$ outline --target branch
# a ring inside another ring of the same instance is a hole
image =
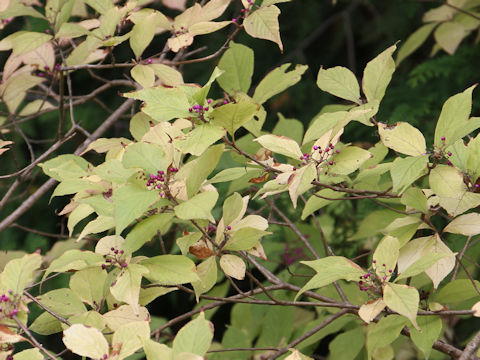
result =
[[[478,347],[480,343],[480,331],[478,332],[477,332],[473,339],[467,344],[464,350],[459,358],[459,360],[468,360],[472,359],[472,356]]]

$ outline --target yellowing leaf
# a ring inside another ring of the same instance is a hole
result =
[[[362,85],[363,91],[369,103],[370,102],[376,100],[381,101],[385,93],[387,87],[395,70],[395,63],[392,57],[393,52],[397,49],[395,44],[384,51],[366,65],[364,72]]]
[[[369,324],[377,315],[381,313],[386,306],[385,302],[380,298],[381,299],[371,300],[361,306],[358,312],[358,314],[362,320]]]
[[[29,349],[19,352],[14,355],[13,360],[43,360],[44,358],[42,354],[38,348],[32,348],[34,349]]]
[[[290,349],[290,350],[292,353],[284,359],[287,360],[311,360],[313,359],[301,353],[296,349]]]
[[[166,344],[160,344],[150,339],[142,339],[143,344],[143,348],[147,358],[147,360],[173,360],[173,349],[169,348]]]
[[[384,145],[396,151],[404,154],[413,156],[424,155],[426,151],[426,145],[425,140],[421,132],[410,124],[403,122],[398,122],[391,126],[380,123],[378,125],[378,129],[380,137]]]
[[[0,276],[0,283],[3,291],[12,290],[14,294],[17,294],[21,295],[26,286],[33,281],[34,272],[41,266],[42,258],[38,253],[24,255],[22,258],[12,260],[7,263]]]
[[[361,104],[360,97],[360,90],[358,82],[355,76],[348,68],[339,66],[327,69],[320,68],[317,79],[317,85],[320,89],[338,97],[360,104]]]
[[[235,234],[229,239],[224,247],[225,250],[239,251],[240,250],[247,250],[253,247],[258,241],[262,237],[271,234],[270,232],[266,232],[252,227],[243,227],[233,233]]]
[[[103,314],[103,318],[108,326],[111,330],[115,331],[121,326],[128,323],[142,321],[150,321],[150,316],[147,309],[144,307],[140,307],[136,313],[135,313],[133,308],[129,305],[122,305],[116,309]]]
[[[308,190],[314,186],[310,183],[316,178],[316,169],[314,164],[312,163],[297,170],[293,172],[288,181],[288,186],[290,198],[292,202],[294,208],[296,208],[297,204],[298,197],[300,196]]]
[[[119,349],[118,359],[121,360],[131,355],[143,345],[143,339],[148,339],[150,336],[150,329],[148,321],[138,321],[136,322],[130,322],[120,326],[114,333],[112,339],[112,347],[114,350]]]
[[[468,35],[469,31],[462,25],[458,23],[452,22],[446,22],[439,25],[437,29],[435,30],[434,35],[436,41],[439,46],[450,55],[454,54],[457,48],[460,44],[464,37]]]
[[[138,64],[132,68],[130,72],[134,80],[137,82],[144,88],[152,87],[154,85],[155,79],[155,74],[153,70],[153,69],[146,65]]]
[[[197,35],[201,35],[211,33],[219,30],[232,23],[229,21],[224,21],[218,22],[206,21],[204,22],[199,22],[192,25],[189,29],[190,34],[194,35],[193,36]]]
[[[431,24],[426,24],[421,27],[411,34],[407,39],[402,45],[399,50],[396,59],[396,65],[398,66],[400,63],[402,61],[411,54],[424,43],[433,30],[437,23],[429,23]]]
[[[211,212],[218,198],[218,193],[215,191],[207,191],[197,195],[190,199],[174,207],[175,215],[179,218],[184,220],[195,219],[202,219],[209,220],[215,222],[214,218],[212,217]]]
[[[211,344],[214,332],[213,325],[210,321],[206,320],[203,312],[201,312],[199,316],[182,327],[177,334],[173,342],[173,349],[174,355],[177,355],[186,352],[199,355],[204,356]]]
[[[329,189],[323,189],[313,195],[308,199],[302,212],[302,216],[301,217],[303,221],[306,218],[311,214],[316,211],[333,202],[335,200],[327,200],[330,199],[335,199],[343,197],[345,193],[336,191]]]
[[[13,49],[13,53],[16,57],[36,49],[41,46],[52,38],[52,36],[44,33],[36,32],[21,31],[12,41]]]
[[[225,131],[220,127],[207,123],[195,127],[191,132],[187,133],[184,139],[179,139],[174,141],[174,146],[184,153],[189,153],[193,155],[200,156],[207,148],[225,135]]]
[[[233,136],[236,130],[240,128],[240,127],[254,116],[258,109],[258,105],[252,102],[248,102],[244,101],[244,102],[235,103],[231,103],[218,107],[212,111],[209,115],[209,117],[214,125],[220,126],[224,128]]]
[[[175,37],[170,38],[166,41],[169,47],[173,52],[177,52],[181,50],[179,49],[185,48],[189,46],[193,43],[193,35],[187,32],[188,33],[181,34]]]
[[[238,280],[243,280],[245,276],[246,266],[243,260],[239,256],[229,254],[225,254],[221,256],[219,263],[221,268],[227,276],[233,277]]]
[[[24,337],[16,333],[9,329],[6,325],[2,324],[0,324],[0,344],[11,344],[19,342],[28,341]]]
[[[229,46],[229,48],[222,56],[218,64],[218,67],[225,72],[217,80],[219,84],[226,92],[231,93],[240,92],[247,93],[250,88],[254,65],[254,55],[253,50],[241,44],[237,44],[232,41]]]
[[[381,348],[391,343],[399,337],[401,331],[405,325],[407,321],[404,317],[396,315],[391,315],[386,317],[381,318],[378,323],[372,323],[368,325],[368,329],[366,339],[366,346],[368,354],[368,359],[371,359],[371,356],[375,349]]]
[[[283,45],[280,36],[278,18],[280,11],[274,4],[266,7],[262,7],[250,14],[245,20],[243,24],[247,33],[251,36],[257,38],[269,40],[277,43],[282,53],[283,51]]]
[[[379,278],[386,276],[388,282],[396,265],[399,254],[399,243],[397,238],[391,236],[387,236],[381,240],[374,253],[373,258],[376,262],[376,273]]]
[[[446,226],[443,230],[445,232],[460,234],[467,236],[472,236],[480,234],[480,214],[476,213],[471,213],[463,215],[456,218]]]
[[[142,276],[148,272],[147,268],[140,265],[131,263],[119,274],[114,283],[110,288],[111,293],[118,301],[128,303],[136,314],[139,312],[139,295]]]
[[[372,154],[368,151],[358,147],[354,146],[347,146],[341,150],[339,154],[338,154],[333,157],[334,165],[330,168],[329,172],[336,174],[343,175],[347,175],[355,171],[366,161],[372,157]]]
[[[109,346],[103,334],[97,329],[80,324],[74,324],[63,332],[63,341],[66,347],[74,353],[78,355],[97,359],[101,359],[105,354],[109,355]]]
[[[172,67],[162,64],[150,64],[149,67],[152,68],[155,74],[160,80],[164,85],[171,86],[175,86],[183,84],[183,77],[181,73],[177,70]]]
[[[400,194],[409,188],[412,183],[422,176],[427,174],[428,169],[427,168],[429,159],[427,155],[420,155],[420,156],[401,158],[397,158],[393,163],[390,172],[392,177],[393,187],[393,191]]]
[[[383,299],[386,305],[391,309],[408,318],[412,323],[416,329],[420,329],[419,328],[416,322],[416,317],[418,309],[419,299],[419,295],[417,290],[413,287],[409,286],[390,283],[386,283],[384,288],[383,295]]]
[[[145,260],[140,263],[142,266],[146,267],[149,272],[143,276],[152,282],[156,282],[163,285],[174,285],[186,283],[194,281],[199,281],[199,278],[196,273],[196,267],[192,260],[191,260],[185,256],[179,255],[160,255]]]
[[[198,302],[200,295],[205,293],[209,291],[216,284],[217,278],[217,265],[215,256],[211,256],[205,260],[197,266],[197,274],[201,280],[192,282],[192,285],[194,289],[197,301]]]
[[[258,142],[265,148],[279,154],[298,160],[303,155],[297,142],[285,136],[271,135],[264,135],[259,137],[254,140]]]
[[[480,317],[480,302],[478,302],[474,304],[471,309],[472,310],[474,311],[473,316],[478,317]]]
[[[75,292],[82,300],[93,308],[100,303],[104,296],[105,281],[107,277],[106,271],[97,266],[98,267],[90,267],[76,272],[70,279],[69,285],[73,292]]]

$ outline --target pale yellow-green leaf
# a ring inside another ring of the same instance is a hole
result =
[[[170,292],[177,290],[178,289],[174,287],[170,287],[154,286],[156,287],[142,288],[140,289],[139,302],[140,305],[145,306],[147,305],[151,302],[159,297],[169,293]]]
[[[242,250],[247,250],[253,247],[258,242],[261,237],[271,234],[270,232],[266,232],[252,227],[242,227],[234,233],[232,237],[228,239],[227,243],[224,247],[225,250],[237,251]]]
[[[395,63],[392,57],[393,52],[397,49],[395,44],[384,51],[366,65],[364,72],[362,84],[363,91],[368,101],[378,100],[381,101],[385,93],[387,87],[395,70]]]
[[[132,307],[135,313],[138,313],[139,309],[139,295],[142,276],[149,271],[143,266],[136,264],[131,263],[120,273],[115,282],[110,288],[111,293],[118,301],[127,303]]]
[[[187,133],[183,139],[174,140],[174,146],[184,153],[189,153],[193,155],[199,156],[211,145],[217,141],[225,135],[225,131],[221,127],[217,126],[208,123],[197,126],[191,131]]]
[[[43,312],[42,314],[35,318],[35,320],[29,325],[29,329],[34,332],[41,335],[50,335],[58,333],[63,331],[62,324],[57,318],[47,312]]]
[[[192,285],[194,289],[197,302],[199,301],[199,296],[207,292],[215,286],[217,279],[217,265],[215,256],[210,256],[197,266],[197,274],[201,280],[192,282]]]
[[[177,70],[172,67],[162,64],[150,64],[149,67],[153,70],[155,74],[164,85],[171,86],[175,86],[180,85],[184,83],[182,74]]]
[[[291,352],[291,354],[284,359],[287,360],[311,360],[313,359],[301,353],[296,349],[289,349]]]
[[[452,22],[447,22],[440,24],[434,32],[434,37],[438,45],[445,51],[449,54],[453,55],[460,44],[464,37],[468,35],[469,31],[466,30],[464,26],[458,23]]]
[[[97,265],[100,266],[104,259],[102,255],[89,251],[83,251],[74,249],[72,250],[68,250],[63,253],[58,257],[53,260],[50,265],[47,269],[43,277],[44,280],[50,273],[55,272],[65,272],[71,270],[80,270],[93,265]]]
[[[146,65],[138,64],[132,68],[130,72],[133,79],[137,82],[144,88],[152,87],[154,85],[155,79],[155,74],[153,70],[153,69]]]
[[[199,277],[196,273],[196,267],[192,260],[191,260],[185,256],[179,255],[162,255],[158,256],[154,256],[139,263],[150,271],[145,276],[149,281],[156,282],[162,285],[174,285],[186,283],[194,281],[199,281]]]
[[[105,14],[107,11],[113,7],[113,1],[111,0],[84,0],[85,3],[101,14]]]
[[[320,68],[317,79],[317,85],[320,89],[343,99],[349,100],[356,103],[361,104],[360,97],[360,88],[357,80],[355,76],[348,68],[339,66],[327,69]]]
[[[167,345],[156,342],[150,339],[142,339],[143,347],[147,360],[173,360],[173,349],[169,348]]]
[[[412,183],[422,176],[427,174],[428,170],[427,168],[429,160],[428,155],[418,155],[420,156],[401,158],[397,158],[393,163],[390,171],[392,179],[393,185],[393,191],[400,194],[409,188]]]
[[[139,223],[131,230],[129,232],[125,239],[125,241],[122,246],[122,249],[127,253],[131,253],[137,250],[143,246],[143,244],[149,241],[156,235],[160,232],[161,234],[167,232],[172,222],[173,214],[167,213],[163,213],[150,216],[143,220]]]
[[[375,300],[371,300],[361,306],[358,312],[359,317],[368,324],[375,319],[377,315],[381,313],[386,306],[385,302],[380,298]]]
[[[35,349],[28,349],[17,353],[13,356],[13,360],[43,360],[44,358],[39,349],[37,348],[33,348]]]
[[[150,327],[148,321],[138,321],[134,322],[130,322],[122,325],[114,332],[112,339],[112,347],[119,349],[118,359],[121,360],[133,354],[137,350],[142,347],[143,341],[141,340],[150,338]]]
[[[425,213],[428,211],[427,204],[427,199],[425,195],[422,190],[418,188],[410,187],[403,194],[400,200],[402,204],[410,207]]]
[[[217,80],[220,86],[229,93],[242,92],[247,93],[250,88],[254,65],[254,54],[252,50],[244,45],[230,42],[228,50],[223,55],[218,64],[218,67],[225,72]]]
[[[45,43],[52,39],[52,36],[48,34],[37,32],[21,31],[19,35],[15,37],[12,41],[13,49],[13,55],[18,56],[24,54],[36,49]]]
[[[480,234],[480,214],[476,213],[471,213],[463,215],[456,218],[446,226],[443,230],[445,232],[460,234],[467,236],[472,236]]]
[[[229,254],[225,254],[221,256],[219,263],[221,268],[226,275],[234,278],[238,280],[243,280],[245,276],[246,266],[243,260],[239,257],[235,255]]]
[[[271,135],[263,135],[253,140],[258,142],[265,148],[279,154],[298,160],[303,155],[297,142],[285,136]]]
[[[475,303],[472,307],[471,310],[473,310],[473,316],[478,317],[480,317],[480,302]]]
[[[408,321],[408,320],[401,316],[397,315],[389,315],[389,316],[381,318],[378,323],[372,323],[368,325],[366,337],[366,346],[368,354],[368,359],[371,359],[372,354],[375,349],[384,347],[388,345],[392,342],[399,337],[401,331]]]
[[[189,46],[193,43],[193,37],[190,33],[186,32],[188,33],[181,34],[175,37],[172,37],[167,40],[167,43],[170,49],[171,50],[176,53],[177,52],[181,50],[179,49],[185,48]]]
[[[419,300],[419,296],[418,292],[416,288],[410,286],[390,283],[386,283],[384,288],[383,295],[383,299],[386,305],[391,309],[408,318],[412,323],[418,331],[419,328],[416,322],[416,317],[418,309]]]
[[[347,175],[355,171],[366,161],[372,157],[371,153],[359,147],[353,146],[349,146],[342,149],[339,154],[338,154],[333,157],[334,165],[330,167],[329,172],[342,175]]]
[[[448,255],[447,253],[429,252],[430,253],[425,253],[422,257],[412,264],[403,272],[395,279],[395,282],[406,278],[412,277],[419,274],[424,271],[430,268],[441,259],[447,257]]]
[[[421,316],[416,319],[421,332],[413,328],[410,329],[410,337],[415,345],[422,351],[426,359],[428,360],[432,350],[432,347],[435,342],[440,336],[442,332],[442,319],[437,316]]]
[[[399,243],[397,238],[390,236],[386,236],[381,240],[376,249],[373,255],[373,260],[377,261],[376,262],[376,273],[379,278],[386,276],[386,280],[388,281],[392,275],[392,273],[396,266],[397,261],[399,254]]]
[[[214,330],[213,325],[210,321],[206,320],[203,311],[202,311],[199,316],[182,327],[177,334],[173,342],[173,348],[174,356],[184,352],[188,352],[202,356],[204,356],[211,344],[213,337]]]
[[[90,34],[90,31],[88,30],[84,27],[78,24],[74,23],[65,23],[63,24],[62,24],[59,30],[55,35],[56,40],[57,39],[62,37],[75,38],[86,35]]]
[[[90,234],[97,234],[111,229],[115,227],[115,219],[109,216],[99,215],[97,218],[89,222],[84,228],[78,236],[76,240],[77,242],[81,240],[86,236]]]
[[[384,145],[398,152],[412,156],[424,155],[426,151],[426,145],[425,140],[421,132],[411,125],[405,122],[398,122],[391,126],[380,123],[378,125],[378,129],[380,137]]]
[[[199,22],[192,25],[189,29],[189,33],[193,35],[193,36],[206,34],[214,32],[219,30],[232,23],[230,22],[232,21],[224,21],[218,22],[206,21],[204,22]]]
[[[252,102],[248,102],[244,101],[246,102],[232,103],[217,107],[208,115],[214,125],[220,126],[224,128],[233,136],[236,130],[240,128],[246,122],[251,119],[258,110],[258,104]]]
[[[90,267],[76,272],[70,279],[69,285],[71,290],[77,294],[83,301],[93,307],[93,308],[100,303],[104,296],[104,284],[107,277],[106,271],[97,266],[98,267]]]
[[[338,111],[334,112],[329,112],[317,115],[312,121],[306,132],[304,136],[303,143],[304,144],[308,143],[313,140],[317,140],[328,132],[339,124],[342,126],[346,125],[348,121],[344,120],[348,117],[348,112],[344,111]]]
[[[150,321],[150,316],[148,310],[144,307],[140,307],[136,313],[131,305],[122,305],[116,309],[103,314],[103,318],[109,328],[113,331],[115,331],[121,326],[128,323],[142,321]]]
[[[288,186],[290,198],[292,202],[294,209],[297,205],[297,198],[314,186],[310,183],[316,178],[317,172],[315,166],[312,162],[311,164],[303,167],[292,173],[292,174],[288,180]]]
[[[211,214],[211,212],[218,198],[218,193],[215,191],[207,191],[197,195],[190,199],[174,207],[175,215],[179,218],[184,220],[197,219],[202,219],[209,220],[213,222],[215,221]]]
[[[75,324],[63,332],[63,341],[66,347],[74,353],[78,355],[97,359],[101,359],[105,354],[109,355],[109,346],[106,339],[98,329],[85,326],[81,324]]]
[[[402,61],[411,54],[423,44],[431,33],[437,24],[438,23],[429,23],[431,24],[426,24],[422,26],[410,35],[404,43],[400,46],[396,59],[396,65],[398,66],[400,63]]]
[[[249,15],[245,20],[243,24],[247,33],[251,36],[257,38],[269,40],[275,42],[279,47],[281,52],[283,52],[283,45],[280,36],[278,18],[280,11],[275,5],[268,5],[270,6],[260,8]]]
[[[22,258],[12,260],[7,263],[0,276],[0,283],[4,292],[11,290],[15,294],[21,295],[26,286],[31,283],[34,277],[34,273],[40,266],[42,262],[42,258],[38,253],[24,255]]]

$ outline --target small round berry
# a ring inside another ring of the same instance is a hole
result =
[[[124,254],[124,250],[120,250],[120,254]]]
[[[447,139],[445,137],[441,137],[441,141],[445,141]]]
[[[207,99],[207,103],[210,104],[212,101],[212,99]]]
[[[13,290],[11,289],[9,289],[8,292],[9,294],[13,294]]]
[[[332,165],[335,163],[333,161],[328,161],[330,162],[327,164]]]
[[[45,65],[44,68],[46,71],[50,70],[50,67],[47,65]]]
[[[119,306],[118,305],[117,303],[113,303],[113,307],[115,308]]]
[[[224,100],[223,103],[223,104],[227,104],[230,102],[228,100]]]
[[[373,259],[372,262],[374,265],[376,262],[376,260]]]
[[[453,164],[449,161],[447,161],[447,165],[451,166]]]
[[[227,230],[230,231],[231,230],[231,226],[229,226],[231,225],[227,226]]]
[[[106,264],[102,264],[101,266],[104,271],[106,268]]]
[[[295,167],[293,167],[293,171],[296,171],[298,169]]]
[[[233,18],[232,21],[233,22],[235,23],[237,20],[236,18]]]
[[[385,277],[384,275],[382,279],[385,281],[387,279],[386,275]]]
[[[111,247],[110,250],[113,251],[116,249],[113,247]]]
[[[106,354],[104,354],[103,357],[104,360],[108,359],[108,355]]]
[[[43,77],[46,75],[42,72],[39,72],[38,75],[39,77]]]
[[[50,29],[46,29],[45,32],[46,34],[50,34]]]
[[[107,263],[111,263],[113,261],[111,259],[107,259],[105,260]]]
[[[452,152],[448,152],[448,156],[452,156]]]
[[[337,155],[338,154],[340,153],[340,150],[337,150],[335,151]]]
[[[393,272],[392,269],[389,269],[389,273],[392,273]]]
[[[119,250],[115,250],[114,253],[117,254],[119,253]]]
[[[54,69],[58,71],[59,69],[60,71],[61,65],[60,64],[56,64],[54,67]]]
[[[153,63],[152,62],[152,59],[148,59],[147,62],[149,64]]]
[[[318,146],[314,145],[316,146],[313,146],[313,150],[318,150]]]
[[[129,265],[126,263],[122,263],[122,267],[125,268]]]

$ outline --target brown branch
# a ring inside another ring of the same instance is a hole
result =
[[[16,315],[15,314],[12,318],[25,333],[36,347],[46,354],[49,359],[58,360],[59,360],[56,356],[52,354],[46,349],[44,347],[31,333],[27,327],[18,319]]]
[[[478,331],[471,341],[467,344],[464,350],[461,355],[458,359],[461,360],[471,360],[474,353],[477,349],[480,343],[480,331]]]

